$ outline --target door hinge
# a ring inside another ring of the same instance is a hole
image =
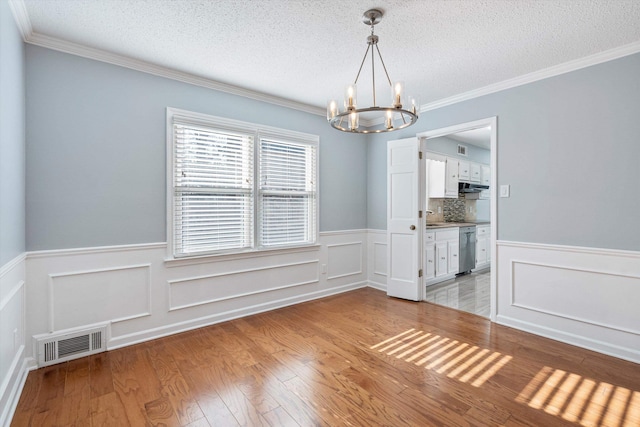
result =
[[[420,209],[418,217],[421,218],[422,218],[422,212]]]
[[[418,277],[422,277],[423,275],[423,271],[421,268],[418,273]]]
[[[423,158],[423,154],[422,151],[419,151],[419,159],[422,159]]]

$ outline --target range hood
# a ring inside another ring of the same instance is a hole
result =
[[[471,183],[459,182],[459,193],[478,193],[484,190],[490,189],[488,185],[484,185]]]

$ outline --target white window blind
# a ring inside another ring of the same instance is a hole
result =
[[[252,248],[253,242],[253,136],[216,129],[210,129],[199,126],[174,122],[174,253],[178,256],[232,249]]]
[[[261,245],[265,247],[313,242],[315,237],[316,211],[316,147],[312,145],[269,138],[260,138],[260,161],[259,238]]]
[[[318,136],[168,108],[167,113],[168,175],[168,233],[173,256],[177,258],[209,254],[242,252],[314,244],[317,238],[317,160]]]

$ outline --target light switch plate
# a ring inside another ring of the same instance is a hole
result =
[[[510,186],[508,185],[501,185],[500,188],[500,197],[502,198],[506,198],[510,197]]]

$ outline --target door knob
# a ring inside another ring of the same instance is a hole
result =
[[[416,229],[415,225],[411,225],[410,228],[410,230],[415,230]]]

